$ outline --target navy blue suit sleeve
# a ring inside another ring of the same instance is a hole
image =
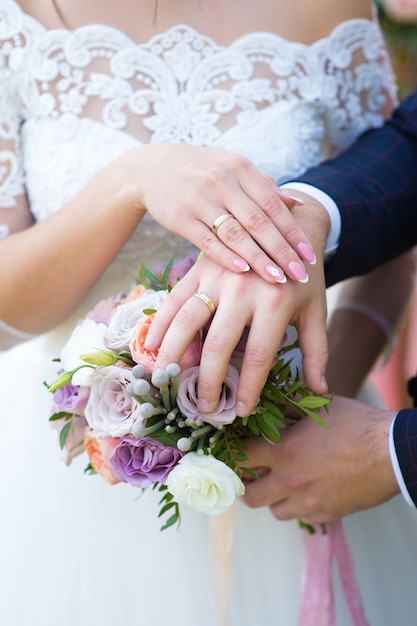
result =
[[[340,209],[342,225],[338,251],[326,266],[326,281],[328,286],[351,276],[363,274],[407,250],[417,243],[417,90],[397,108],[391,119],[386,122],[383,128],[370,131],[364,134],[355,145],[334,159],[312,169],[297,179],[320,188],[333,198]]]
[[[394,423],[393,435],[395,448],[401,472],[406,486],[411,498],[417,507],[417,409],[412,409],[404,409],[399,412],[396,417]]]

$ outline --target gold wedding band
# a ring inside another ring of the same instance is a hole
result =
[[[217,234],[217,231],[221,224],[222,224],[229,219],[234,219],[234,217],[231,213],[227,213],[222,215],[217,218],[216,219],[213,224],[212,229],[215,234]]]
[[[212,300],[208,295],[201,291],[198,291],[193,294],[193,296],[199,298],[208,308],[212,315],[213,314],[214,314],[216,310],[216,306]]]

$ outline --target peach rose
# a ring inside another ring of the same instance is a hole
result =
[[[93,432],[88,428],[86,428],[84,436],[84,446],[92,466],[97,473],[107,480],[107,482],[113,485],[118,483],[121,481],[114,478],[109,468],[108,459],[112,451],[119,445],[119,440],[112,437],[98,439]]]
[[[154,369],[155,362],[160,349],[151,350],[147,349],[144,344],[155,313],[140,319],[135,328],[129,344],[129,349],[132,357],[135,362],[143,366],[148,374],[152,374]],[[181,359],[179,364],[183,371],[199,364],[201,355],[202,343],[201,335],[197,333]]]
[[[134,300],[138,298],[144,294],[146,290],[146,288],[142,285],[137,285],[132,289],[126,297],[121,300],[120,304],[124,304]]]
[[[129,349],[132,357],[135,362],[143,366],[149,375],[153,372],[155,362],[158,355],[158,349],[154,350],[150,350],[146,349],[144,343],[146,339],[150,326],[155,314],[150,315],[142,318],[136,325],[129,344]]]

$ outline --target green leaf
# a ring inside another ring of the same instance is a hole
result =
[[[59,438],[59,442],[61,450],[64,448],[67,437],[72,424],[72,422],[68,421],[63,428],[60,433]]]
[[[158,515],[158,517],[160,517],[167,511],[176,506],[176,503],[171,501],[172,502],[169,502],[162,507]]]
[[[60,412],[54,413],[49,419],[49,421],[56,421],[62,419],[68,420],[72,418],[72,414],[67,412],[62,411]]]
[[[245,467],[241,466],[243,467],[240,467],[240,472],[248,475],[255,479],[257,479],[259,478],[255,471],[250,468]]]
[[[298,401],[298,406],[302,408],[307,408],[314,409],[319,408],[325,406],[329,403],[329,399],[325,397],[317,396],[308,396],[310,397],[305,397]]]
[[[160,528],[161,531],[165,530],[177,523],[177,524],[179,528],[180,523],[180,519],[179,514],[175,513],[170,517],[169,517],[165,524]]]
[[[93,475],[97,474],[96,470],[95,470],[91,464],[92,463],[89,463],[84,470],[84,473],[88,474]]]
[[[167,289],[169,288],[168,281],[169,274],[172,268],[174,261],[172,258],[171,260],[167,265],[162,276],[162,280],[161,282],[165,289]]]

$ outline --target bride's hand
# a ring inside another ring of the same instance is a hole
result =
[[[136,149],[124,156],[136,195],[135,200],[138,207],[149,211],[156,221],[171,231],[184,237],[224,267],[235,272],[246,272],[251,268],[269,283],[286,282],[286,277],[303,282],[308,278],[304,263],[315,263],[315,256],[309,241],[287,207],[286,203],[292,208],[298,201],[280,190],[272,179],[262,174],[245,157],[223,149],[205,148],[183,144],[150,144]]]
[[[318,393],[325,393],[327,388],[324,376],[327,359],[327,342],[325,326],[326,310],[323,282],[323,272],[318,265],[312,269],[309,284],[302,286],[292,280],[284,285],[271,285],[262,280],[253,272],[241,275],[226,270],[207,257],[203,257],[191,269],[182,280],[177,283],[156,315],[150,328],[146,344],[149,349],[160,348],[155,367],[164,368],[169,362],[178,362],[198,330],[204,327],[210,322],[203,346],[200,368],[198,388],[199,407],[202,412],[209,413],[215,409],[230,358],[245,328],[250,328],[243,359],[236,405],[237,414],[244,416],[250,413],[255,406],[286,331],[289,322],[297,327],[303,358],[304,373],[307,384]]]

